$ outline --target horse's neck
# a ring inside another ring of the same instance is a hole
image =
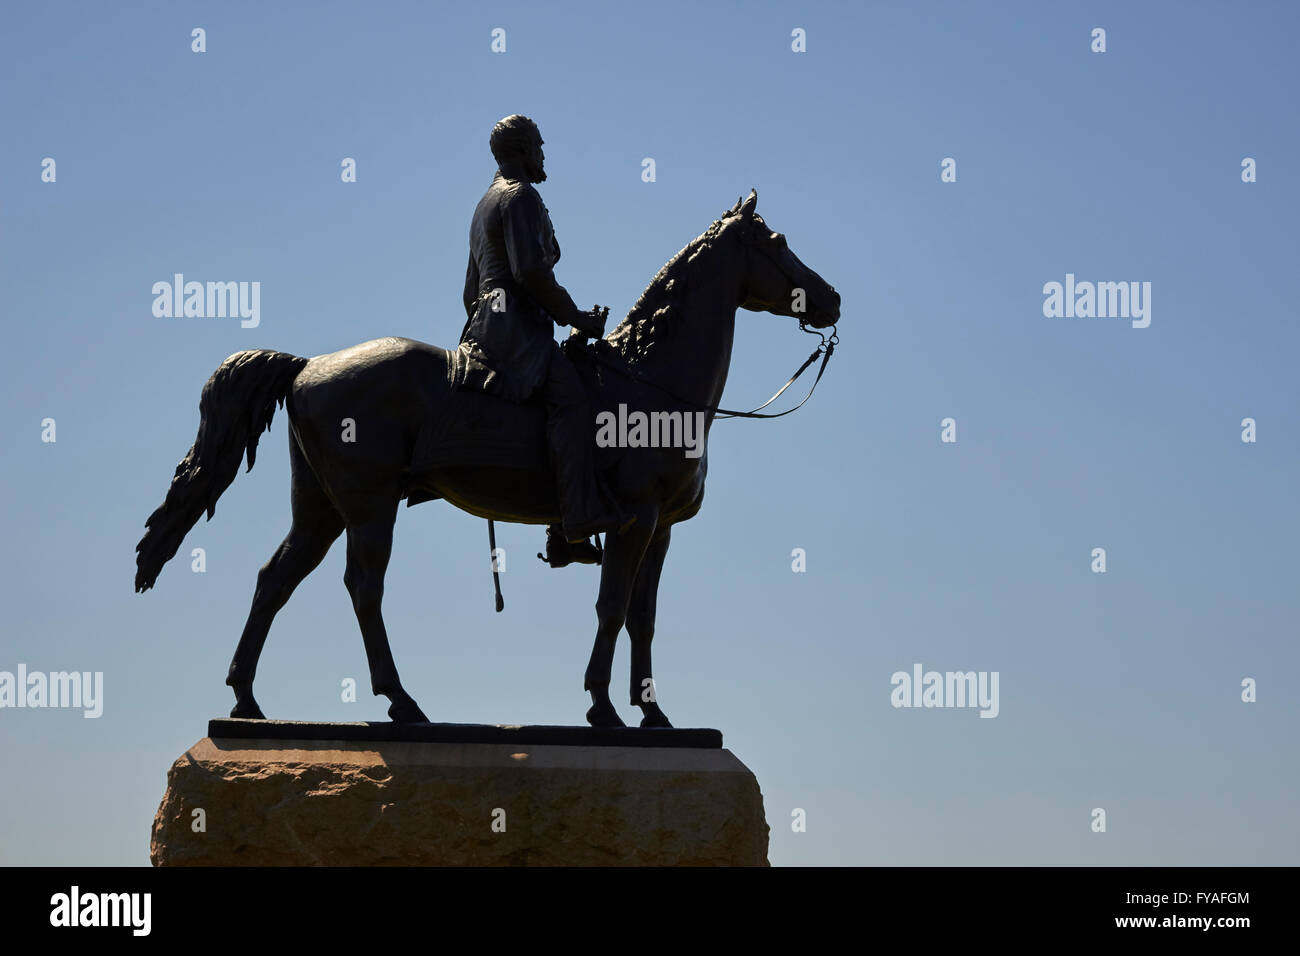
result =
[[[695,281],[689,280],[679,307],[682,311],[681,320],[664,347],[651,350],[644,364],[643,373],[647,380],[661,384],[675,395],[701,406],[712,408],[720,401],[727,379],[733,346],[737,294],[725,274],[706,269],[697,269]]]

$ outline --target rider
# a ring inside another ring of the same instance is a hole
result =
[[[600,531],[623,530],[632,522],[601,501],[593,465],[593,421],[579,376],[554,339],[551,322],[597,337],[604,334],[604,318],[598,309],[579,311],[567,291],[556,282],[552,269],[561,256],[549,214],[533,184],[545,181],[543,140],[533,121],[519,114],[503,118],[491,131],[490,146],[499,168],[475,211],[470,229],[470,252],[463,298],[468,318],[458,350],[453,355],[452,384],[482,389],[519,402],[541,391],[547,410],[547,435],[551,464],[555,471],[563,523],[548,528],[548,558],[554,567],[576,560],[594,563],[600,552],[586,540]]]

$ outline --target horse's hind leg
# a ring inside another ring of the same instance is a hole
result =
[[[427,722],[427,718],[416,703],[402,687],[392,655],[381,611],[385,575],[390,555],[397,503],[395,498],[392,505],[384,509],[384,514],[356,523],[349,523],[347,530],[347,564],[345,580],[362,633],[368,659],[373,693],[390,698],[389,717],[398,723]]]
[[[226,683],[233,688],[237,699],[230,717],[265,718],[253,695],[252,686],[258,661],[274,617],[289,599],[298,584],[317,567],[344,528],[343,519],[331,503],[302,457],[295,440],[290,437],[290,454],[292,469],[291,499],[293,516],[291,529],[276,551],[259,572],[251,609],[228,673]]]

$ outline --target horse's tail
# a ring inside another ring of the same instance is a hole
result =
[[[308,359],[272,350],[249,350],[231,355],[216,369],[203,388],[200,401],[200,422],[195,442],[183,460],[179,463],[163,504],[146,520],[147,532],[136,547],[137,559],[136,592],[142,592],[153,586],[164,564],[174,556],[185,536],[206,509],[209,520],[214,514],[216,501],[233,480],[246,453],[249,471],[253,466],[261,431],[269,430],[276,405],[283,404],[293,382]]]

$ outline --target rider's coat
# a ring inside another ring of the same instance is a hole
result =
[[[448,373],[452,386],[482,389],[516,401],[526,399],[545,381],[550,363],[559,356],[551,324],[572,325],[579,311],[566,290],[557,283],[552,270],[561,255],[549,214],[536,189],[525,180],[505,178],[499,171],[475,209],[470,232],[470,252],[463,298],[468,317],[459,348],[452,353]]]

